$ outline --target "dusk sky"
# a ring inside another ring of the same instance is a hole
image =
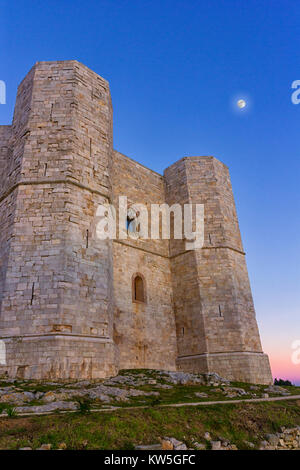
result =
[[[300,339],[300,195],[300,104],[292,104],[292,83],[300,78],[300,2],[293,0],[235,0],[107,0],[89,1],[67,0],[40,2],[0,1],[0,79],[7,83],[7,103],[0,106],[0,124],[10,124],[18,85],[36,61],[77,59],[110,82],[114,111],[114,148],[159,172],[183,156],[212,155],[229,165],[256,310],[264,351],[270,355],[273,376],[291,380],[300,386],[300,364],[292,364],[292,343]],[[241,111],[236,105],[237,99],[245,99],[247,104]]]

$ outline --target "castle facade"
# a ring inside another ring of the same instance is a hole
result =
[[[31,379],[59,379],[100,378],[115,375],[119,369],[147,368],[196,372],[216,372],[228,379],[267,384],[272,382],[269,360],[262,350],[228,169],[224,164],[212,157],[189,157],[181,159],[169,167],[160,175],[113,149],[112,106],[108,81],[76,61],[37,62],[19,85],[12,126],[0,126],[0,341],[5,350],[5,358],[0,365],[0,374]],[[152,204],[202,204],[204,208],[204,245],[200,248],[187,251],[184,239],[98,239],[94,227],[98,205],[117,204],[119,196],[126,196],[129,204],[141,203],[148,207]]]

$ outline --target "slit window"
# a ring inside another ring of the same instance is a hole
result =
[[[133,300],[139,302],[145,302],[145,288],[144,281],[141,276],[137,275],[138,276],[135,276],[133,284]]]

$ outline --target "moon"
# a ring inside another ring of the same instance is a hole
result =
[[[243,99],[239,99],[237,102],[237,106],[241,109],[245,108],[246,106],[246,101]]]

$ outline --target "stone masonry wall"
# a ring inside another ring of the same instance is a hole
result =
[[[214,371],[233,380],[244,379],[251,377],[251,381],[271,381],[271,374],[267,358],[263,356],[241,240],[228,170],[226,166],[212,157],[192,157],[185,158],[173,165],[165,171],[167,186],[167,200],[171,202],[204,204],[204,247],[187,253],[179,241],[171,241],[171,266],[178,340],[178,367],[184,370],[202,371]]]
[[[112,113],[110,96],[107,82],[82,65],[74,61],[67,62],[37,63],[27,78],[27,96],[23,90],[24,80],[18,93],[13,129],[23,125],[23,129],[17,131],[23,140],[23,151],[14,158],[18,169],[9,180],[9,190],[14,192],[15,204],[13,239],[11,243],[2,304],[0,329],[7,342],[8,372],[14,374],[22,373],[26,377],[47,378],[60,375],[78,377],[87,369],[94,378],[110,375],[116,371],[112,331],[112,249],[111,242],[92,239],[92,231],[97,204],[109,201],[108,169],[112,155]],[[66,361],[65,349],[59,336],[68,341],[72,362]],[[39,354],[46,344],[44,334],[51,338],[52,347]],[[26,116],[19,117],[19,108],[25,105],[28,110]],[[16,348],[15,337],[23,344]]]
[[[19,86],[12,126],[0,126],[0,339],[6,343],[7,365],[0,365],[0,374],[40,379],[97,378],[114,375],[119,368],[151,368],[200,372],[216,372],[230,379],[268,383],[272,381],[268,358],[262,351],[229,175],[227,167],[212,157],[194,157],[184,158],[167,168],[163,177],[113,149],[112,106],[108,81],[76,61],[37,62]],[[186,251],[185,240],[150,239],[100,240],[96,234],[96,214],[98,206],[112,203],[117,208],[119,196],[127,196],[129,206],[140,202],[149,208],[149,234],[151,222],[150,204],[201,203],[205,208],[205,240],[203,249]],[[137,273],[145,280],[145,302],[136,302],[133,298],[133,278]]]
[[[177,351],[174,314],[173,309],[170,264],[168,256],[168,240],[138,240],[129,239],[122,241],[116,240],[114,244],[114,280],[115,302],[114,325],[114,340],[120,350],[120,368],[150,368],[176,370],[175,362]],[[128,208],[131,204],[138,203],[146,204],[150,213],[150,203],[161,204],[165,201],[164,190],[164,182],[161,176],[126,157],[118,152],[114,152],[113,178],[114,200],[117,204],[118,197],[126,195],[128,199]],[[146,303],[132,302],[132,278],[137,273],[141,273],[145,279],[146,297]],[[152,220],[149,216],[149,228]]]

